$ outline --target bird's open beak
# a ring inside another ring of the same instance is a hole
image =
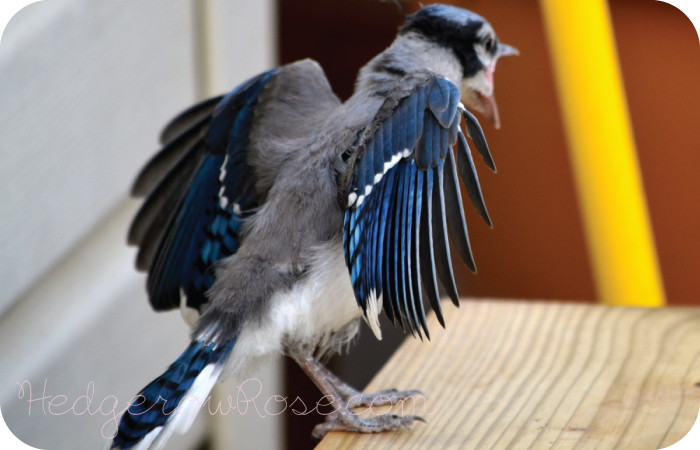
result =
[[[497,129],[500,129],[500,118],[497,105],[494,94],[487,96],[481,93],[477,93],[478,101],[478,105],[474,105],[476,110],[486,119]]]
[[[477,111],[497,129],[500,129],[500,118],[495,96],[493,93],[493,73],[495,69],[496,62],[499,58],[504,56],[519,55],[519,51],[514,47],[499,42],[495,59],[492,64],[487,70],[487,82],[491,83],[491,95],[486,95],[476,91],[476,97],[471,106]]]

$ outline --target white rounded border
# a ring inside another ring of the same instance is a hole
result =
[[[700,34],[700,1],[696,0],[657,0],[671,5],[675,7],[686,15],[693,25],[696,31],[696,33]],[[700,35],[699,37],[699,44],[700,42]]]
[[[41,0],[2,0],[0,3],[0,42],[2,42],[1,37],[4,33],[6,27],[9,22],[14,15],[26,6]]]
[[[41,0],[2,0],[0,3],[0,44],[2,41],[2,36],[7,25],[14,15],[26,6]],[[657,0],[671,5],[675,7],[685,14],[692,23],[697,33],[700,28],[700,1],[696,0]],[[0,411],[0,443],[2,448],[8,450],[29,450],[34,448],[24,443],[15,436],[8,427],[5,422]],[[687,449],[692,450],[700,449],[700,420],[697,420],[689,433],[680,441],[666,449],[681,450]]]
[[[2,417],[2,413],[0,409],[0,447],[4,450],[38,450],[28,445],[23,442],[13,434]]]
[[[700,414],[688,433],[679,441],[677,443],[663,449],[658,450],[696,450],[700,448]]]

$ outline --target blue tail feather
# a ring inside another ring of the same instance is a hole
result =
[[[192,341],[190,345],[164,373],[146,386],[138,395],[124,414],[121,420],[111,448],[126,450],[137,444],[153,430],[164,425],[177,411],[178,407],[197,377],[208,365],[213,364],[221,365],[227,358],[235,343],[235,339],[222,344],[206,343],[198,341]]]

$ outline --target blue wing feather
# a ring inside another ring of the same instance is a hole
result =
[[[450,149],[445,161],[444,180],[444,185],[446,204],[453,205],[460,205],[460,208],[447,208],[446,213],[448,228],[458,254],[467,267],[474,273],[477,271],[472,252],[469,240],[466,222],[462,206],[461,194],[452,150]]]
[[[402,112],[405,112],[405,117],[397,145],[398,152],[401,152],[407,149],[412,149],[416,140],[420,137],[419,128],[422,128],[424,105],[420,105],[418,95],[412,95],[407,100],[405,108]]]
[[[444,113],[447,109],[449,105],[450,91],[449,86],[450,82],[443,78],[435,78],[429,85],[428,104],[436,116],[441,113]]]
[[[396,215],[397,221],[395,240],[395,250],[394,254],[396,273],[395,277],[396,281],[397,296],[400,301],[401,310],[404,314],[409,329],[413,334],[413,327],[407,305],[407,297],[405,275],[406,268],[405,264],[406,260],[405,232],[406,222],[406,207],[407,187],[409,175],[406,170],[407,166],[406,160],[400,161],[399,176],[399,196]]]
[[[469,197],[473,205],[482,219],[492,228],[492,223],[490,218],[484,201],[474,163],[468,144],[463,134],[459,132],[457,146],[457,166],[460,176],[464,183]]]
[[[400,243],[402,223],[403,197],[404,192],[403,188],[405,173],[401,170],[397,169],[397,180],[396,197],[393,214],[393,228],[389,231],[393,234],[391,255],[392,261],[390,266],[393,289],[393,295],[399,312],[404,322],[410,327],[410,322],[406,319],[405,310],[403,307],[404,300],[401,279],[400,265],[401,259],[401,243]],[[398,163],[403,167],[403,161]]]
[[[469,243],[451,146],[459,141],[459,172],[465,179],[470,195],[480,192],[472,161],[463,154],[468,149],[461,140],[459,89],[446,79],[436,76],[426,78],[424,73],[411,90],[400,87],[398,102],[390,91],[375,124],[363,135],[346,194],[348,203],[344,224],[344,249],[357,301],[365,313],[371,293],[383,296],[384,310],[390,319],[422,337],[422,329],[429,338],[423,303],[423,289],[443,326],[444,320],[439,303],[438,278],[449,295],[457,305],[458,297],[450,256],[448,235],[454,240],[458,252],[470,269],[475,270]]]
[[[274,69],[251,78],[234,89],[223,98],[213,113],[212,121],[205,140],[212,153],[217,154],[225,154],[229,149],[232,144],[230,138],[235,125],[241,115],[241,111],[247,104],[256,102],[257,97],[266,83],[276,74],[276,69]],[[249,114],[253,111],[248,111]]]
[[[430,161],[432,158],[432,153],[433,141],[430,136],[426,129],[426,133],[422,136],[416,142],[415,154],[414,158],[420,170],[425,170],[430,168]]]
[[[458,294],[453,273],[448,236],[448,230],[446,214],[446,206],[444,188],[444,161],[440,160],[438,167],[434,169],[435,177],[437,181],[433,191],[433,224],[435,252],[435,259],[438,276],[448,295],[455,306],[459,306]]]
[[[435,259],[436,257],[433,240],[432,198],[433,188],[433,174],[434,170],[427,170],[425,174],[424,190],[422,195],[423,201],[420,223],[420,265],[421,275],[430,304],[433,309],[440,324],[444,327],[445,325],[439,300],[440,295],[437,280],[437,276]]]
[[[466,123],[468,135],[470,136],[486,164],[495,174],[497,170],[482,130],[475,116],[465,109],[462,108],[463,115]]]
[[[397,153],[405,147],[405,142],[407,114],[407,106],[405,100],[397,109],[391,120],[388,120],[384,123],[391,123],[391,130],[390,141],[384,143],[385,151],[385,162],[389,162]]]
[[[367,186],[374,186],[374,161],[376,149],[376,139],[371,142],[372,148],[368,148],[368,151],[364,152],[365,157],[365,161],[363,162],[365,173],[365,179],[367,183]]]
[[[245,82],[223,98],[215,109],[208,129],[203,138],[206,149],[188,187],[160,241],[149,271],[148,288],[150,300],[156,310],[175,308],[180,305],[180,291],[185,292],[188,306],[197,309],[207,301],[205,293],[214,283],[213,264],[220,259],[234,254],[240,245],[239,236],[243,217],[234,211],[234,204],[251,208],[257,206],[250,190],[247,178],[252,172],[247,164],[248,135],[253,119],[258,96],[266,84],[275,74],[277,70],[271,70]]]
[[[392,231],[396,228],[395,221],[395,213],[397,205],[398,179],[398,171],[390,170],[385,178],[385,183],[391,183],[391,189],[387,189],[385,202],[388,202],[387,214],[384,217],[385,229],[385,235],[383,259],[379,261],[382,265],[383,294],[392,305],[393,319],[393,323],[398,323],[402,328],[404,327],[395,286],[393,257],[394,253],[394,241],[392,238]]]
[[[416,331],[422,338],[418,325],[417,318],[415,314],[410,265],[411,253],[410,255],[411,244],[412,210],[414,182],[415,164],[411,162],[404,161],[405,167],[403,208],[401,234],[401,270],[404,299],[404,309],[408,314],[409,321],[411,324],[411,331]]]
[[[422,340],[421,325],[418,316],[419,307],[418,304],[422,302],[422,299],[418,283],[419,281],[419,275],[415,269],[416,265],[416,244],[415,240],[418,224],[415,220],[416,216],[417,196],[416,190],[417,186],[418,170],[414,161],[410,162],[409,195],[407,203],[406,250],[406,281],[409,294],[408,298],[413,325],[418,335]]]
[[[373,174],[375,175],[379,174],[382,175],[384,171],[385,154],[384,149],[384,143],[385,139],[382,137],[387,133],[386,129],[389,128],[388,134],[390,135],[390,125],[386,122],[381,125],[377,135],[377,139],[373,140],[374,149],[373,166]]]
[[[447,152],[451,146],[449,136],[450,131],[445,128],[439,128],[439,135],[436,135],[437,144],[435,147],[435,152],[433,155],[433,167],[437,165],[438,160],[446,158]]]
[[[387,239],[386,233],[387,225],[391,222],[392,198],[392,194],[394,186],[394,180],[395,172],[391,171],[382,179],[381,188],[382,212],[379,217],[378,224],[378,235],[376,251],[376,261],[374,261],[376,268],[376,280],[383,298],[384,309],[390,320],[394,323],[394,316],[395,312],[393,308],[391,292],[387,287],[387,280],[385,260]]]
[[[211,206],[211,196],[216,194],[218,170],[223,160],[223,156],[215,156],[206,154],[203,158],[183,202],[173,228],[167,232],[167,236],[163,246],[158,251],[148,278],[148,291],[152,302],[157,301],[162,309],[179,306],[180,300],[180,290],[184,285],[182,278],[186,260],[190,261],[188,268],[192,268],[192,258],[190,254],[192,239],[200,230],[208,218],[206,214],[207,207]]]
[[[420,267],[421,263],[420,249],[422,244],[420,238],[420,231],[422,226],[421,219],[423,199],[424,179],[424,171],[417,170],[415,179],[414,214],[413,222],[414,224],[414,232],[412,240],[412,267],[411,265],[412,274],[415,309],[427,339],[430,339],[423,303],[422,288],[423,284]]]

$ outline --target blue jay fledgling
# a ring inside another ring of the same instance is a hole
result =
[[[378,316],[382,309],[393,322],[421,336],[428,335],[422,298],[425,294],[443,327],[438,290],[439,282],[456,305],[459,301],[452,269],[448,236],[469,270],[476,271],[468,239],[457,173],[462,178],[471,201],[483,219],[491,226],[467,141],[459,126],[463,116],[469,136],[489,168],[496,171],[480,126],[460,100],[498,126],[498,113],[493,94],[493,74],[498,58],[518,52],[498,41],[489,22],[472,12],[446,5],[430,5],[407,17],[394,43],[360,70],[353,95],[345,104],[337,100],[319,64],[306,59],[256,76],[225,95],[199,103],[175,118],[161,134],[162,150],[142,169],[132,193],[146,198],[129,231],[129,243],[139,246],[137,268],[148,272],[147,290],[154,310],[180,309],[193,325],[192,343],[167,371],[148,385],[122,418],[112,448],[161,448],[172,432],[185,432],[195,415],[177,408],[189,395],[203,403],[215,382],[237,374],[266,358],[287,354],[295,360],[339,411],[373,402],[381,394],[395,402],[418,391],[361,394],[339,380],[316,360],[321,355],[339,349],[357,333],[361,316],[380,339]],[[385,415],[367,419],[337,412],[313,431],[317,439],[331,430],[376,432],[407,428],[419,417]]]

